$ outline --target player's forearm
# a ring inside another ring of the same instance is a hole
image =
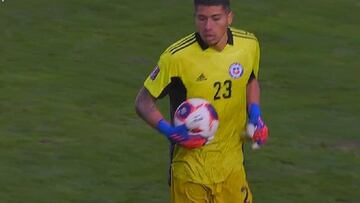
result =
[[[247,99],[248,109],[250,105],[251,104],[255,103],[256,104],[260,104],[260,86],[258,80],[254,78],[247,84]]]
[[[143,87],[139,92],[138,94],[135,102],[135,106],[137,114],[151,126],[155,128],[159,122],[163,117],[161,113],[156,106],[154,97],[152,97],[146,88]]]
[[[259,104],[260,104],[260,91],[259,82],[254,78],[248,83],[247,88],[247,97],[248,113],[249,119],[248,117],[247,134],[252,138],[253,142],[252,148],[254,149],[258,149],[260,147],[265,144],[268,137],[268,129],[266,125],[261,117],[261,112]]]

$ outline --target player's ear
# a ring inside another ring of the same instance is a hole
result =
[[[233,18],[234,15],[232,11],[229,11],[227,15],[227,21],[229,26],[232,24]]]

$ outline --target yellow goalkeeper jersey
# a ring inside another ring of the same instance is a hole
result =
[[[191,34],[173,44],[161,55],[157,65],[144,83],[145,88],[156,98],[161,98],[169,94],[170,102],[170,111],[172,119],[177,106],[188,98],[202,98],[208,100],[216,109],[219,119],[219,126],[214,139],[209,144],[197,149],[187,149],[177,145],[172,148],[171,167],[172,175],[178,178],[204,184],[210,184],[224,181],[231,171],[243,168],[243,152],[244,132],[247,118],[246,105],[246,86],[251,76],[258,78],[259,62],[260,54],[258,41],[253,34],[230,27],[227,32],[228,38],[226,47],[220,52],[206,45],[198,33]]]

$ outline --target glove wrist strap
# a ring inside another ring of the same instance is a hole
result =
[[[259,105],[255,103],[251,103],[249,109],[249,122],[255,124],[257,124],[259,117],[260,119],[261,113],[260,107]]]
[[[171,135],[172,127],[165,119],[161,119],[158,123],[156,127],[159,132],[163,134],[167,137],[169,137]]]

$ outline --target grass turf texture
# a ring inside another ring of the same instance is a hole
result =
[[[0,6],[0,182],[0,202],[18,203],[27,202],[41,203],[90,202],[168,202],[168,192],[166,183],[167,167],[167,141],[148,127],[134,113],[133,101],[147,74],[151,72],[160,54],[168,45],[182,36],[194,30],[192,1],[132,1],[128,0],[84,1],[79,0],[55,2],[41,0],[25,2],[5,0]],[[354,0],[285,1],[245,0],[233,3],[235,18],[234,26],[256,33],[260,41],[262,50],[261,73],[263,115],[270,128],[271,138],[266,148],[254,152],[246,145],[246,166],[255,201],[265,203],[302,202],[353,203],[360,201],[360,128],[360,85],[358,81],[360,45],[358,21],[360,4]],[[165,113],[168,101],[161,101],[161,107]]]

